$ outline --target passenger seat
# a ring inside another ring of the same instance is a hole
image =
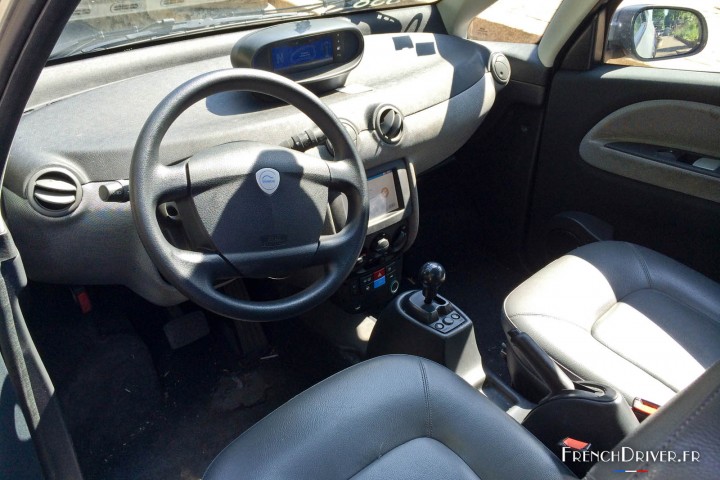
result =
[[[691,269],[665,256],[644,247],[624,242],[607,241],[585,245],[554,261],[517,287],[505,300],[502,322],[506,333],[513,328],[526,332],[573,378],[607,384],[619,390],[631,403],[636,397],[661,405],[689,384],[720,358],[720,285]],[[516,384],[518,372],[511,369]]]

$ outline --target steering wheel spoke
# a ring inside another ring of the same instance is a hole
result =
[[[317,249],[317,245],[312,244],[300,246],[262,251],[224,254],[227,259],[238,271],[242,276],[269,276],[281,274],[307,266],[312,264],[313,257]]]
[[[358,188],[359,176],[356,170],[355,170],[345,161],[325,161],[325,162],[330,173],[330,179],[327,186],[332,189],[347,194],[354,194],[359,192]]]
[[[170,252],[174,263],[174,267],[186,278],[191,279],[196,283],[203,288],[212,288],[217,280],[237,277],[238,273],[223,257],[216,253],[210,252],[200,252],[184,250],[172,247]]]
[[[152,189],[149,193],[154,199],[158,203],[176,200],[180,199],[188,195],[188,183],[185,163],[181,164],[169,166],[163,165],[156,165],[152,172],[152,180],[146,183],[144,187]]]
[[[344,246],[351,236],[346,229],[338,233],[330,235],[324,235],[320,237],[316,251],[313,260],[313,264],[318,265],[336,263],[343,252]]]

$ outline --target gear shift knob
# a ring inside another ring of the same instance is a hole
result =
[[[443,266],[436,262],[427,262],[421,267],[420,274],[420,278],[422,285],[422,291],[425,304],[431,304],[438,293],[440,286],[446,279],[446,272]]]

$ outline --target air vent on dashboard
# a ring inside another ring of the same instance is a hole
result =
[[[373,117],[373,128],[382,141],[391,144],[397,144],[401,139],[403,134],[404,118],[400,111],[395,107],[391,105],[382,105],[376,108]]]
[[[47,216],[58,217],[68,214],[76,208],[82,198],[82,187],[77,177],[68,170],[58,167],[53,167],[37,172],[31,179],[28,185],[28,200],[35,210]]]

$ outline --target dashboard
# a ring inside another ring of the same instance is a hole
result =
[[[152,110],[174,88],[199,74],[232,66],[231,53],[240,38],[251,33],[237,32],[114,54],[46,67],[18,130],[10,156],[4,184],[3,206],[30,279],[59,284],[123,284],[157,305],[173,305],[185,298],[163,279],[146,254],[135,230],[129,203],[104,201],[99,194],[114,185],[127,185],[132,154],[137,136]],[[418,213],[417,198],[413,194],[415,176],[439,164],[460,148],[472,135],[492,107],[497,90],[503,87],[489,73],[491,52],[479,44],[448,35],[424,33],[364,34],[364,52],[344,79],[343,85],[319,94],[350,132],[368,172],[371,216],[369,235]],[[281,146],[315,129],[310,119],[294,108],[265,100],[247,92],[227,92],[207,97],[184,112],[167,133],[161,149],[161,162],[174,164],[205,148],[235,140],[252,140]],[[321,36],[292,45],[276,46],[266,58],[276,70],[291,73],[301,65],[332,66],[327,48],[333,40]],[[107,72],[117,71],[116,62],[145,63],[141,72],[115,78]],[[323,147],[313,147],[308,153],[330,159],[331,153]],[[204,48],[208,55],[196,53]]]

